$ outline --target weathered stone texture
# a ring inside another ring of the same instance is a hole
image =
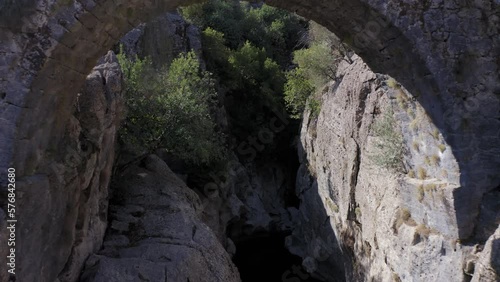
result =
[[[332,83],[322,97],[322,109],[317,119],[306,114],[302,127],[300,156],[302,164],[297,179],[297,192],[301,199],[299,226],[287,240],[288,249],[304,258],[304,264],[318,277],[331,281],[343,276],[348,281],[389,281],[398,277],[403,281],[467,281],[474,273],[474,266],[480,256],[485,263],[484,270],[493,267],[498,260],[480,252],[486,241],[500,223],[500,213],[494,203],[498,196],[492,192],[482,200],[483,211],[475,210],[477,221],[482,222],[467,243],[461,241],[459,235],[461,210],[455,209],[464,199],[456,197],[455,191],[461,188],[459,176],[460,168],[447,143],[420,105],[411,99],[411,95],[399,85],[388,86],[388,77],[374,73],[357,57],[351,65],[344,62],[339,68],[338,81]],[[373,131],[374,123],[388,113],[391,108],[393,113],[396,130],[402,132],[404,152],[400,162],[405,165],[400,172],[385,169],[375,164],[373,156],[378,152],[375,144],[381,139]],[[485,278],[492,274],[486,271]],[[494,242],[495,234],[489,240]]]
[[[110,209],[110,227],[105,238],[103,249],[90,257],[80,281],[204,281],[235,282],[240,281],[237,269],[211,229],[200,220],[202,206],[199,197],[179,179],[159,157],[150,155],[136,164],[132,164],[121,172],[112,190],[114,195]]]
[[[64,137],[56,144],[57,150],[44,152],[45,158],[42,168],[31,176],[18,178],[17,191],[19,227],[17,231],[18,248],[17,275],[18,281],[53,281],[59,274],[59,281],[76,281],[84,262],[88,255],[100,248],[107,224],[107,205],[108,189],[114,157],[114,148],[116,131],[124,111],[122,97],[122,74],[116,58],[110,51],[99,63],[88,76],[75,104],[69,110],[73,113],[65,123]]]
[[[464,240],[474,235],[482,197],[500,185],[499,99],[500,87],[499,71],[500,43],[500,4],[497,0],[453,1],[315,0],[270,0],[269,4],[282,7],[323,24],[351,45],[374,71],[392,75],[411,92],[437,127],[459,167],[457,187],[446,188],[445,199],[453,199],[456,218],[452,220],[455,230],[448,230]],[[52,202],[65,203],[78,202],[67,188],[54,185],[54,174],[47,174],[48,164],[59,162],[53,155],[58,151],[70,122],[78,92],[97,60],[128,31],[142,22],[181,5],[197,1],[124,1],[108,0],[8,1],[0,2],[0,121],[0,185],[5,188],[6,167],[13,166],[18,172],[19,200],[25,225],[32,227],[29,231],[44,234],[33,245],[27,237],[24,252],[44,253],[55,243],[54,237],[73,238],[50,227],[61,226],[67,219],[72,226],[77,215],[65,210],[64,206],[49,206]],[[52,280],[55,274],[51,272],[40,273],[40,264],[61,265],[68,254],[64,252],[45,257],[43,262],[30,258],[38,278]],[[71,240],[58,240],[61,245],[71,246]],[[40,209],[49,214],[55,214],[49,221]]]

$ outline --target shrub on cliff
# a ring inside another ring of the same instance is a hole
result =
[[[314,87],[304,73],[304,70],[300,68],[295,68],[287,73],[286,76],[287,81],[284,88],[284,97],[287,108],[292,118],[301,118],[302,114],[306,107],[307,101],[310,95],[314,92],[315,88]]]
[[[148,153],[160,148],[166,149],[174,155],[190,163],[197,164],[208,164],[223,158],[223,150],[222,141],[215,131],[215,125],[210,116],[209,105],[212,99],[216,94],[213,80],[209,73],[200,71],[199,63],[194,52],[181,55],[173,61],[169,68],[161,71],[154,71],[149,60],[136,58],[131,60],[121,53],[118,57],[123,70],[126,86],[126,102],[128,110],[127,117],[120,131],[120,137],[127,147],[137,153]]]
[[[392,109],[377,119],[373,126],[372,131],[378,138],[375,142],[375,149],[374,153],[370,155],[371,160],[377,165],[384,168],[399,171],[402,167],[403,156],[404,152],[403,147],[403,137],[397,125]]]
[[[320,100],[312,94],[319,94],[318,90],[322,88],[327,82],[336,78],[337,64],[344,55],[339,50],[339,46],[340,42],[333,33],[311,21],[308,36],[308,48],[298,50],[293,53],[293,62],[296,67],[287,73],[284,95],[285,103],[290,113],[291,117],[299,119],[307,106],[312,116],[317,116],[320,110],[321,106]]]

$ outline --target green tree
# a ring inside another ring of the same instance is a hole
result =
[[[293,61],[297,67],[293,70],[288,72],[285,88],[285,102],[292,117],[296,118],[300,118],[306,107],[310,110],[312,116],[317,116],[321,107],[320,99],[311,94],[319,95],[318,90],[323,88],[327,82],[336,78],[337,67],[340,60],[349,56],[349,51],[337,37],[325,28],[311,21],[306,43],[309,47],[295,51],[293,54]]]
[[[294,52],[294,61],[298,66],[299,68],[303,69],[304,74],[312,83],[317,88],[322,87],[326,82],[335,78],[336,68],[336,58],[328,44],[324,42],[314,43],[309,47],[310,48],[298,50]]]
[[[131,61],[123,55],[117,56],[124,71],[126,86],[126,102],[128,109],[127,118],[120,132],[120,137],[128,148],[139,154],[151,152],[160,148],[165,149],[173,154],[189,163],[198,164],[207,164],[221,160],[224,156],[223,141],[215,131],[215,125],[210,116],[210,103],[216,94],[213,80],[209,73],[200,71],[199,63],[193,51],[175,58],[170,67],[164,71],[156,72],[150,68],[149,60],[136,59]],[[144,75],[148,73],[153,73],[153,75]],[[148,80],[141,79],[146,76]]]

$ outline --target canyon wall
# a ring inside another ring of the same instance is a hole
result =
[[[273,0],[270,4],[280,6],[323,24],[351,45],[375,71],[392,75],[408,89],[439,129],[436,141],[445,142],[445,152],[430,152],[429,160],[412,158],[416,171],[419,162],[431,162],[435,153],[447,167],[448,176],[439,176],[437,167],[425,168],[431,178],[420,184],[410,177],[402,179],[401,210],[403,221],[397,230],[400,235],[407,229],[412,233],[414,221],[429,238],[448,236],[463,246],[478,243],[477,253],[464,247],[456,257],[471,257],[460,262],[469,277],[477,256],[478,275],[493,277],[488,263],[498,256],[497,240],[490,238],[483,252],[479,251],[490,233],[490,217],[497,218],[493,208],[500,178],[499,108],[498,104],[499,84],[499,2],[494,0],[468,1],[430,1],[334,0],[291,1]],[[74,114],[79,92],[96,62],[128,31],[146,20],[193,1],[39,1],[35,0],[7,1],[0,2],[0,54],[0,116],[2,123],[0,134],[0,184],[5,187],[7,167],[14,167],[18,173],[19,234],[19,280],[53,281],[61,271],[73,275],[66,268],[70,255],[80,262],[81,249],[91,250],[96,245],[85,243],[80,247],[75,242],[76,231],[88,225],[98,234],[102,233],[104,221],[89,223],[77,219],[86,212],[77,210],[87,196],[83,193],[88,177],[74,176],[78,169],[73,161],[64,157],[74,155],[61,145],[68,137],[68,129],[75,125]],[[337,203],[340,212],[347,214],[350,220],[337,220],[336,225],[351,223],[369,225],[367,218],[373,209],[363,210],[369,205],[356,198],[359,190],[353,189],[354,197],[349,192],[350,208]],[[324,265],[317,262],[326,256],[319,242],[310,249],[298,248],[295,252],[303,254],[310,270],[329,275]],[[351,250],[360,237],[353,235],[357,227],[351,227],[336,237],[343,242],[338,248],[353,257],[360,252]],[[358,180],[354,181],[356,187],[364,183],[362,173],[367,157],[352,161]],[[425,269],[413,269],[403,262],[399,270],[393,261],[391,265],[398,276]],[[5,238],[5,213],[0,210],[0,238]],[[77,154],[85,154],[85,140],[74,141]],[[318,183],[329,178],[311,165],[313,173],[319,175]],[[359,270],[357,259],[347,264],[348,269]],[[61,177],[61,166],[65,166],[70,161],[68,174]],[[374,236],[364,249],[376,248]],[[440,202],[431,198],[441,192],[444,200]],[[360,147],[370,143],[360,137],[357,141]],[[416,200],[411,198],[415,184],[418,192]],[[327,107],[322,112],[318,121],[332,109]],[[102,183],[88,185],[104,185],[108,176],[104,172]],[[301,189],[301,197],[314,190]],[[101,196],[97,195],[91,202],[98,203]],[[445,246],[446,258],[450,258],[449,248]],[[435,186],[443,186],[444,190],[429,189]],[[6,193],[3,188],[0,198],[4,201]],[[1,245],[0,253],[6,253],[6,246]],[[419,207],[434,204],[436,209]],[[7,272],[2,264],[0,276]],[[305,152],[312,148],[304,142]],[[388,270],[370,272],[387,274]],[[392,184],[391,177],[382,179]],[[309,175],[303,167],[300,173]],[[426,146],[430,139],[418,146]],[[339,201],[334,194],[329,198]],[[345,101],[352,101],[348,94]]]
[[[90,256],[86,263],[86,267],[79,281],[178,281],[235,282],[240,281],[238,271],[213,231],[201,221],[202,204],[197,194],[172,172],[165,162],[155,155],[151,155],[129,165],[116,175],[116,182],[112,186],[113,195],[110,205],[110,226],[107,232],[102,249]]]
[[[304,258],[303,265],[318,277],[330,282],[343,277],[348,281],[467,281],[472,278],[476,281],[494,281],[498,279],[498,230],[494,233],[500,223],[500,189],[496,189],[484,195],[474,234],[466,241],[457,236],[460,226],[457,203],[467,199],[457,198],[456,190],[460,188],[460,168],[448,144],[422,108],[403,87],[390,77],[374,73],[357,57],[353,64],[343,62],[339,68],[337,81],[332,81],[321,96],[322,105],[320,114],[315,118],[309,111],[303,121],[299,154],[301,162],[297,179],[296,191],[301,200],[299,216],[300,225],[287,240],[287,246],[294,253]],[[401,165],[394,168],[386,168],[376,161],[382,157],[389,158],[391,153],[399,148],[404,149],[395,155]],[[376,130],[381,124],[388,126],[391,132]],[[490,107],[498,108],[498,101]]]
[[[24,208],[18,215],[18,220],[25,223],[17,230],[18,252],[20,258],[17,262],[16,277],[18,281],[52,281],[59,276],[60,281],[75,281],[78,277],[83,264],[90,253],[99,250],[107,225],[108,195],[108,186],[110,182],[114,160],[117,129],[124,115],[124,106],[122,96],[122,76],[119,64],[114,54],[110,51],[91,72],[71,109],[72,114],[66,122],[64,137],[57,143],[57,150],[50,151],[43,170],[44,174],[38,173],[17,182],[17,199],[25,203]]]

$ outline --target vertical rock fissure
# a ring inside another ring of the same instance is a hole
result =
[[[350,184],[349,199],[350,200],[349,204],[348,217],[347,219],[355,222],[361,229],[361,224],[356,213],[356,208],[358,208],[358,205],[356,201],[356,195],[355,195],[359,172],[360,168],[361,159],[361,153],[359,145],[355,139],[351,135],[351,138],[355,144],[356,148],[351,170]]]

